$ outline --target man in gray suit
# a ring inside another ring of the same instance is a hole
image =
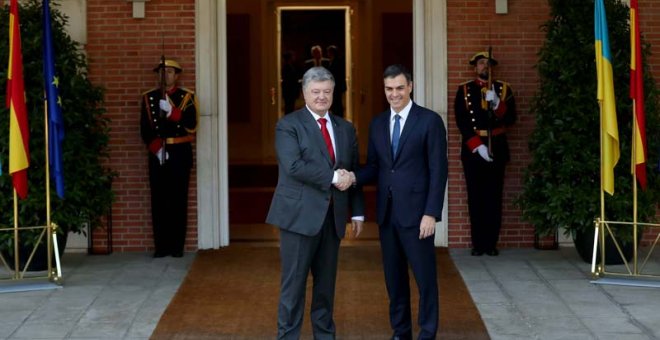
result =
[[[331,106],[335,82],[331,73],[323,67],[313,67],[304,74],[302,84],[306,106],[281,118],[276,125],[275,144],[278,159],[279,177],[266,222],[280,227],[281,286],[278,310],[278,339],[299,339],[304,312],[307,275],[311,269],[313,280],[313,289],[310,315],[315,339],[335,339],[335,328],[333,310],[336,274],[340,241],[344,236],[350,207],[352,214],[352,228],[356,237],[361,232],[364,213],[364,200],[360,189],[352,186],[348,172],[357,169],[359,160],[356,132],[351,123],[340,117],[327,113]]]

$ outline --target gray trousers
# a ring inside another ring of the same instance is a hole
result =
[[[311,309],[310,313],[314,339],[335,339],[335,325],[333,319],[334,298],[339,246],[340,242],[334,227],[334,219],[330,208],[321,230],[317,235],[309,236],[282,230],[280,232],[281,279],[280,298],[278,309],[278,339],[299,339],[302,325],[305,305],[305,293],[308,274],[311,269],[313,281]]]

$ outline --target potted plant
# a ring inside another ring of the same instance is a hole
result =
[[[599,107],[596,99],[597,85],[595,62],[593,0],[550,0],[551,18],[541,27],[546,33],[546,40],[538,55],[537,67],[540,79],[539,89],[531,105],[531,111],[536,117],[536,127],[528,141],[532,157],[524,176],[524,188],[517,200],[524,219],[534,225],[536,234],[540,236],[554,235],[559,228],[575,238],[586,234],[590,248],[593,241],[594,219],[600,215],[600,182]],[[606,219],[612,221],[632,221],[633,202],[630,166],[632,122],[632,105],[629,96],[630,55],[629,8],[619,1],[605,0],[612,56],[621,155],[615,170],[615,192],[613,196],[605,195]],[[650,222],[655,216],[659,185],[657,173],[655,169],[658,158],[658,130],[659,124],[655,84],[649,72],[645,72],[648,190],[638,190],[638,221]],[[616,238],[629,245],[632,240],[631,227],[613,227]],[[649,55],[649,45],[643,47],[643,55]],[[591,252],[586,251],[589,262]]]
[[[109,136],[108,120],[104,115],[102,88],[92,84],[86,76],[87,62],[79,46],[65,31],[66,18],[56,8],[51,6],[51,19],[56,71],[59,76],[59,92],[62,102],[65,137],[62,146],[64,171],[65,193],[63,200],[58,197],[52,184],[50,192],[52,222],[58,225],[62,236],[66,236],[68,232],[85,232],[85,226],[98,226],[109,211],[113,198],[111,183],[114,173],[106,166],[108,159],[107,149]],[[21,3],[19,10],[26,99],[30,132],[30,166],[28,170],[29,193],[25,200],[19,200],[18,226],[42,226],[46,224],[45,166],[44,121],[44,88],[42,46],[42,14],[41,1],[32,0]],[[0,61],[5,64],[0,68],[0,115],[0,137],[0,157],[3,169],[0,181],[0,227],[12,227],[14,222],[12,181],[8,171],[8,147],[9,111],[5,106],[7,70],[5,66],[8,59],[9,41],[7,29],[0,29]],[[7,251],[13,249],[13,232],[0,232],[0,250]],[[36,242],[38,231],[23,231],[19,237],[21,243],[30,246]],[[0,17],[8,19],[8,5],[0,9]],[[28,270],[40,270],[31,266]]]

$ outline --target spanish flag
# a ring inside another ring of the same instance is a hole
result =
[[[638,0],[631,0],[630,7],[630,31],[631,37],[630,41],[631,45],[630,74],[630,97],[633,101],[633,106],[635,123],[633,133],[634,152],[632,155],[632,162],[637,180],[641,188],[645,191],[647,185],[646,170],[646,163],[647,147],[645,125],[644,94],[644,84],[640,34],[638,10]]]
[[[27,110],[25,102],[25,95],[23,75],[23,68],[19,19],[19,13],[17,0],[10,0],[9,33],[9,59],[7,89],[7,106],[10,111],[9,152],[9,172],[12,177],[14,188],[19,197],[23,199],[27,197],[28,190],[27,175],[27,170],[29,166],[29,132]]]
[[[601,185],[604,191],[612,195],[614,194],[614,169],[619,159],[619,141],[615,99],[613,81],[612,58],[610,51],[607,22],[603,0],[596,0],[594,21],[595,27],[595,50],[597,74],[597,97],[600,107],[601,131]]]

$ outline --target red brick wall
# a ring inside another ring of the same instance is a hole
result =
[[[493,46],[493,54],[500,64],[494,70],[494,77],[511,83],[516,96],[518,115],[518,122],[507,132],[512,158],[506,170],[503,207],[503,222],[500,240],[500,247],[531,247],[533,243],[533,228],[528,224],[521,221],[519,209],[514,206],[513,201],[522,190],[522,175],[530,157],[527,146],[527,137],[534,128],[534,119],[529,113],[530,101],[538,85],[537,75],[533,67],[536,61],[536,55],[544,39],[544,35],[538,27],[549,18],[547,0],[509,1],[509,13],[504,15],[495,14],[495,2],[488,0],[449,0],[447,4],[448,20],[447,24],[448,30],[449,111],[448,120],[450,171],[449,188],[449,242],[452,247],[470,247],[470,223],[467,205],[467,195],[460,156],[461,138],[454,121],[453,103],[458,85],[463,82],[474,78],[473,67],[468,64],[468,60],[475,52],[487,50],[489,46]]]
[[[124,1],[88,0],[87,6],[88,43],[85,47],[89,60],[89,74],[91,81],[105,88],[107,116],[111,121],[110,166],[119,173],[113,184],[117,202],[113,206],[113,239],[114,251],[120,252],[137,251],[150,251],[153,247],[151,224],[151,216],[146,149],[139,136],[140,94],[158,85],[158,80],[152,70],[159,62],[162,51],[162,37],[164,37],[165,57],[177,59],[184,69],[180,82],[181,86],[195,89],[195,0],[152,0],[146,3],[146,14],[144,19],[132,18],[132,3]],[[197,246],[196,176],[194,170],[191,175],[189,200],[187,249],[194,250]],[[103,231],[97,229],[95,241],[99,249],[105,248]]]
[[[546,37],[538,27],[550,18],[548,0],[508,1],[508,14],[495,14],[495,2],[490,0],[448,0],[447,5],[449,93],[450,105],[448,122],[450,166],[449,193],[449,242],[452,247],[470,247],[470,224],[467,206],[467,197],[460,159],[460,134],[454,124],[453,100],[458,84],[474,77],[473,68],[467,64],[468,58],[477,51],[486,50],[490,44],[499,65],[495,70],[495,78],[510,82],[515,92],[519,120],[507,133],[513,157],[506,171],[503,208],[503,222],[500,240],[500,247],[531,247],[534,239],[533,227],[521,220],[520,211],[512,202],[522,191],[522,178],[525,168],[531,159],[526,140],[535,127],[534,118],[529,112],[531,99],[538,87],[538,78],[534,66],[537,59],[536,54]],[[651,43],[653,55],[648,62],[653,73],[660,74],[660,33],[657,28],[660,24],[660,3],[640,2],[640,20],[646,42]],[[584,15],[591,16],[592,12]]]

